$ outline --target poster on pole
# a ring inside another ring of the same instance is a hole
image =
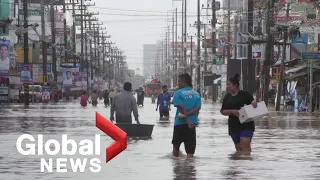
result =
[[[10,41],[8,40],[0,40],[0,77],[9,77],[10,73]]]
[[[61,81],[62,85],[63,88],[67,88],[67,89],[76,87],[76,84],[78,77],[79,79],[80,73],[78,68],[69,68],[67,69],[60,69],[60,71],[62,74],[62,80],[61,78],[62,82]]]
[[[5,77],[0,77],[0,104],[4,103],[8,103],[9,99],[9,78]]]
[[[31,83],[33,82],[32,69],[32,64],[21,64],[20,69],[21,67],[20,76],[20,82],[23,83]]]

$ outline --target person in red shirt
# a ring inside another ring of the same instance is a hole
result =
[[[84,91],[81,96],[80,103],[82,107],[86,107],[88,102],[88,97],[85,91]]]

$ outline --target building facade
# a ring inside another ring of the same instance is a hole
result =
[[[149,77],[154,76],[155,72],[155,63],[157,58],[157,54],[158,46],[157,44],[144,44],[143,47],[143,76],[145,77]]]

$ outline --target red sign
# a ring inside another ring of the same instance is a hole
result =
[[[175,48],[175,46],[178,50],[182,48],[182,42],[171,42],[171,48]],[[185,49],[191,49],[191,42],[185,42],[184,41],[183,46],[187,48]],[[192,42],[192,48],[195,48],[196,44],[195,46],[195,42]]]
[[[127,148],[127,134],[118,127],[115,125],[110,121],[101,115],[100,113],[96,112],[96,127],[98,128],[109,136],[116,141],[110,146],[106,148],[106,162],[108,162]]]
[[[307,19],[306,16],[300,15],[290,15],[288,18],[289,21],[300,20],[306,20]],[[286,20],[286,16],[282,15],[284,16],[276,15],[275,18],[277,21],[285,21]]]

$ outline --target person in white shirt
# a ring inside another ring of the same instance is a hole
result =
[[[0,70],[9,70],[10,66],[10,58],[8,56],[8,46],[4,44],[3,44],[1,45],[0,46]]]
[[[66,79],[64,79],[63,84],[65,86],[72,86],[73,82],[72,77],[72,75],[70,71],[67,71],[66,74]]]
[[[26,81],[30,81],[32,79],[31,74],[27,67],[28,66],[24,66],[22,71],[21,72],[21,80]]]

